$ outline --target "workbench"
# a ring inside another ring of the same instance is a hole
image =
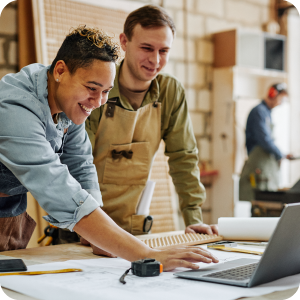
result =
[[[74,243],[72,244],[67,244],[51,246],[32,248],[24,249],[20,250],[6,251],[0,253],[0,259],[18,258],[23,259],[26,265],[31,265],[48,263],[53,262],[61,262],[69,260],[95,259],[96,257],[92,252],[91,247],[82,245],[79,243]],[[272,293],[263,296],[247,298],[239,298],[245,300],[271,300],[269,299],[277,300],[286,299],[292,296],[297,291],[297,287],[293,289]],[[35,298],[29,297],[19,293],[3,288],[3,291],[10,297],[17,300],[38,300]],[[156,236],[161,234],[155,234]],[[150,237],[152,235],[146,235]]]

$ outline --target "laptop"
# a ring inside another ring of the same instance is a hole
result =
[[[288,276],[294,275],[300,273],[300,211],[300,203],[287,204],[282,213],[278,223],[260,260],[254,259],[238,259],[215,265],[208,266],[208,268],[175,273],[175,276],[183,278],[232,285],[244,287],[251,287],[276,280]]]

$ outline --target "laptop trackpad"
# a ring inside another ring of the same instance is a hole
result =
[[[174,274],[175,276],[189,278],[197,278],[201,276],[207,275],[214,272],[221,271],[227,269],[229,269],[253,263],[260,261],[256,259],[250,259],[244,258],[242,259],[238,259],[218,264],[212,264],[206,268],[204,269],[193,270],[175,273]]]

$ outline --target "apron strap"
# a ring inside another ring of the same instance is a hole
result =
[[[117,97],[115,98],[109,99],[107,102],[107,109],[105,113],[105,116],[108,118],[112,118],[114,116],[115,106],[117,103],[118,99]]]

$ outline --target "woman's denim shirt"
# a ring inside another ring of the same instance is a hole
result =
[[[23,68],[19,73],[5,75],[0,82],[0,161],[20,182],[24,188],[17,192],[23,193],[29,191],[49,215],[44,217],[48,222],[61,228],[67,228],[71,231],[77,222],[83,217],[89,214],[98,207],[103,205],[96,171],[93,161],[91,145],[85,129],[84,123],[80,125],[73,124],[64,113],[59,114],[57,126],[53,121],[48,103],[47,74],[49,68],[39,64],[33,64]],[[0,192],[10,195],[16,195],[16,189],[7,185],[0,184]],[[0,199],[2,201],[9,201],[10,197]],[[64,128],[69,128],[65,135]]]

